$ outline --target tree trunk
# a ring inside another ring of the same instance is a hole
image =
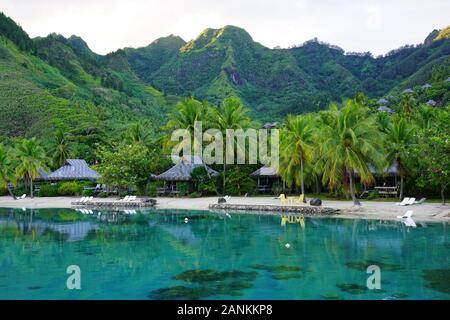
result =
[[[445,191],[446,185],[441,185],[441,194],[442,204],[445,205]]]
[[[400,176],[400,198],[399,196],[400,202],[403,198],[404,192],[404,175],[401,171]]]
[[[225,195],[226,191],[226,164],[224,160],[223,169],[223,187],[222,194]]]
[[[30,179],[30,197],[33,198],[34,198],[33,182],[33,178],[31,176]]]
[[[15,200],[17,199],[13,192],[12,191],[9,185],[9,183],[7,183],[7,188],[9,193],[12,198],[13,196],[14,201]]]
[[[361,205],[361,204],[357,198],[356,198],[354,189],[353,180],[353,172],[350,172],[349,177],[350,187],[350,191],[351,195],[354,205]]]
[[[304,163],[302,157],[301,160],[301,192],[303,195],[305,199],[305,195],[304,178]],[[305,200],[302,201],[305,202]]]

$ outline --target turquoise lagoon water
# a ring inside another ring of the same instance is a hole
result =
[[[320,218],[299,219],[274,215],[234,214],[230,215],[198,211],[147,211],[131,215],[118,212],[95,211],[90,216],[66,209],[18,210],[0,208],[0,299],[450,299],[450,243],[446,224],[418,224],[417,228],[409,228],[398,222]],[[366,285],[368,265],[378,265],[381,270],[381,290],[369,290]],[[81,290],[68,290],[66,284],[69,275],[65,272],[69,265],[78,265],[81,271]]]

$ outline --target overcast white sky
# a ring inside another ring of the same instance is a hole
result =
[[[125,47],[134,47],[145,46],[157,38],[173,34],[181,36],[186,41],[196,37],[201,31],[208,27],[217,28],[230,24],[242,27],[248,31],[255,40],[268,47],[280,46],[287,47],[317,37],[321,40],[337,45],[348,51],[371,51],[376,56],[403,45],[420,43],[434,29],[440,29],[450,24],[450,0],[269,0],[93,0],[0,0],[0,10],[20,24],[31,37],[44,36],[53,32],[69,36],[73,34],[80,36],[85,40],[93,51],[103,54]]]

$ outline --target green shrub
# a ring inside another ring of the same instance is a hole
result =
[[[102,198],[106,198],[110,195],[109,194],[108,192],[101,192],[98,196],[98,197]]]
[[[53,185],[47,184],[49,185],[41,185],[40,190],[38,194],[39,197],[55,197],[59,195],[58,188],[58,186],[57,185]]]
[[[80,196],[83,191],[83,185],[76,182],[64,182],[59,186],[58,191],[58,193],[63,196]]]
[[[367,200],[371,200],[376,199],[379,197],[379,194],[377,190],[371,190],[373,191],[369,191],[367,198]]]
[[[0,187],[0,196],[4,196],[9,195],[9,193],[6,187]]]
[[[193,192],[188,196],[191,198],[198,198],[202,195],[201,194],[197,192]]]
[[[94,195],[94,191],[91,189],[87,189],[89,190],[83,190],[82,195],[85,196],[92,196]]]
[[[177,182],[177,187],[180,196],[184,196],[188,194],[189,188],[189,186],[187,182],[179,182],[178,184]]]

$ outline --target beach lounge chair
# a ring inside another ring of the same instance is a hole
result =
[[[305,202],[305,198],[304,194],[300,194],[300,196],[296,199],[299,204],[304,204]]]
[[[135,201],[137,198],[137,196],[130,196],[130,199],[129,197],[128,202]]]
[[[25,199],[26,198],[26,194],[23,194],[23,195],[17,198],[18,199]]]
[[[288,199],[286,198],[285,194],[280,194],[279,198],[282,204],[287,203],[288,203]]]
[[[418,201],[415,201],[414,204],[423,204],[425,202],[426,198],[422,198]]]
[[[401,216],[397,216],[397,218],[402,219],[406,219],[411,218],[412,214],[413,214],[413,210],[407,210],[409,211],[405,212],[405,214]]]
[[[409,197],[405,197],[401,202],[397,203],[394,204],[397,205],[403,206],[405,205],[409,202],[410,198]]]
[[[416,198],[413,197],[409,199],[409,201],[404,205],[413,205],[415,203],[416,199]]]
[[[87,203],[92,201],[94,197],[92,195],[91,197],[86,197],[88,198],[84,201]]]
[[[126,196],[123,198],[118,201],[120,202],[128,202],[128,201],[130,197],[128,194],[127,196]]]
[[[84,203],[85,202],[87,197],[82,197],[78,202],[80,203]]]

